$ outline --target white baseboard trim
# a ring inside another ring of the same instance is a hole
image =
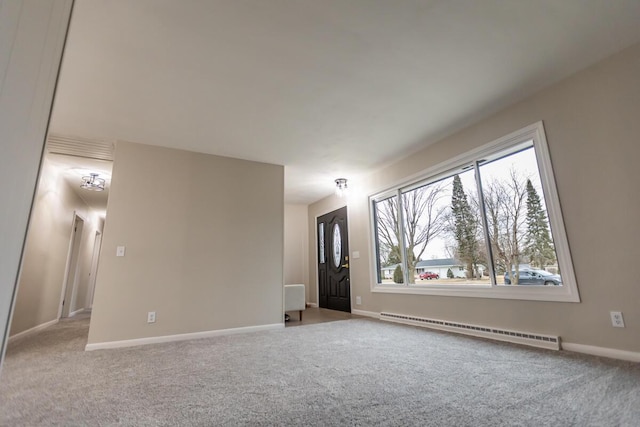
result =
[[[73,317],[86,311],[86,309],[84,308],[77,310],[70,313],[68,317]]]
[[[380,313],[362,310],[352,309],[351,312],[352,314],[379,319],[380,319]]]
[[[307,301],[306,306],[312,308],[317,308],[318,306],[318,304],[316,303],[312,303],[308,302]]]
[[[142,338],[125,340],[86,344],[85,351],[89,351],[105,349],[111,349],[161,343],[180,341],[204,338],[237,334],[262,331],[279,329],[284,328],[284,323],[272,324],[217,330],[163,336]]]
[[[561,346],[563,350],[610,358],[634,362],[640,362],[640,352],[635,352],[602,347],[579,344],[564,342],[562,342]]]
[[[31,335],[42,330],[54,325],[60,321],[56,318],[55,320],[49,321],[29,329],[13,335],[9,337],[8,342],[9,344],[19,338],[26,336]]]

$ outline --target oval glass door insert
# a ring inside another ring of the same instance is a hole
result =
[[[335,223],[333,229],[333,253],[334,263],[337,269],[340,267],[341,255],[341,236],[339,224]]]

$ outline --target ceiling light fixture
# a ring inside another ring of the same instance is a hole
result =
[[[342,197],[347,194],[346,193],[348,189],[347,180],[348,179],[342,178],[337,178],[339,179],[335,179],[336,187],[336,194],[338,197]]]
[[[90,173],[91,175],[82,177],[82,183],[80,187],[87,190],[96,191],[105,191],[105,179],[99,178],[99,174],[95,173]]]

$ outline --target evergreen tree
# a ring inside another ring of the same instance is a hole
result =
[[[399,284],[404,282],[403,272],[402,269],[400,265],[399,265],[395,268],[394,272],[393,277],[394,282]]]
[[[478,261],[479,253],[478,242],[476,236],[477,224],[466,195],[464,191],[462,183],[458,175],[454,175],[451,207],[453,218],[454,234],[458,247],[458,257],[466,264],[467,274],[472,278],[475,270],[474,265]]]
[[[388,264],[391,265],[396,264],[400,264],[402,261],[401,256],[400,249],[398,245],[393,245],[389,253],[388,258]]]
[[[542,207],[541,200],[531,181],[527,180],[526,188],[527,196],[527,217],[526,215],[527,231],[525,241],[525,253],[529,258],[531,264],[543,269],[545,265],[556,263],[555,250],[550,235],[546,212]]]
[[[447,272],[447,276],[449,279],[453,279],[454,277],[454,275],[451,269],[452,268],[448,268]]]

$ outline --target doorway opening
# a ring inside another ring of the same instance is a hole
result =
[[[76,314],[76,297],[79,278],[79,256],[82,239],[82,234],[84,226],[84,219],[76,213],[74,213],[74,222],[72,227],[69,252],[64,283],[59,318],[70,317]]]
[[[49,134],[47,139],[23,253],[23,258],[9,334],[9,344],[19,337],[37,332],[56,323],[61,319],[90,316],[96,283],[96,274],[110,188],[113,159],[113,142],[101,141]],[[93,173],[106,180],[104,189],[82,187],[86,177],[91,177]]]

